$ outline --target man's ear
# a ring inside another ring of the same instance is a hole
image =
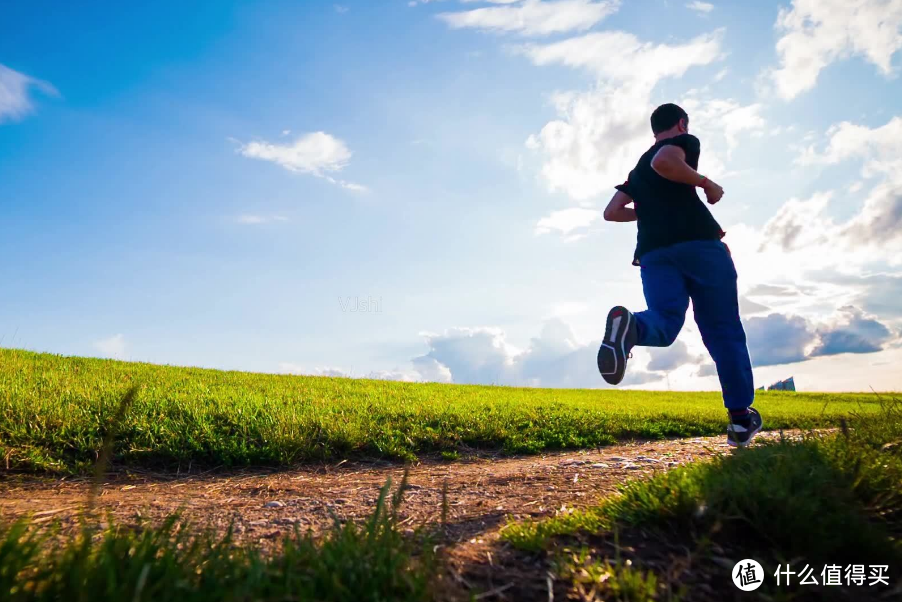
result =
[[[679,122],[680,126],[681,129],[683,133],[688,133],[688,119],[684,118],[681,118]]]

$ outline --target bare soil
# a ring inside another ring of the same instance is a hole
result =
[[[513,599],[515,581],[497,582],[492,569],[498,564],[497,578],[516,579],[517,569],[492,555],[518,556],[516,561],[537,587],[545,587],[544,568],[528,566],[528,560],[498,542],[498,530],[509,520],[552,515],[564,509],[594,505],[629,479],[641,478],[685,463],[731,452],[722,437],[628,442],[599,449],[517,457],[477,455],[450,463],[431,458],[407,465],[378,462],[344,462],[305,466],[290,470],[207,471],[202,473],[160,474],[123,469],[107,474],[92,498],[92,478],[54,478],[0,473],[0,521],[7,522],[29,515],[36,524],[61,524],[63,537],[79,528],[79,520],[89,509],[93,516],[110,517],[118,524],[158,523],[175,512],[194,526],[223,533],[232,524],[236,543],[252,544],[271,552],[296,526],[320,534],[338,521],[363,520],[372,513],[381,488],[389,478],[396,487],[407,470],[408,486],[400,512],[401,527],[412,532],[416,526],[442,524],[443,496],[448,501],[442,539],[451,597],[482,592],[482,599]],[[779,437],[780,433],[764,433],[760,437]]]

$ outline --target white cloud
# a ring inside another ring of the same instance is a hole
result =
[[[865,160],[862,170],[862,175],[867,178],[880,174],[897,174],[902,168],[902,117],[895,116],[884,125],[874,128],[843,122],[832,126],[828,130],[829,142],[824,152],[818,152],[813,145],[806,148],[796,160],[801,165],[819,165],[834,164],[854,158],[860,158]]]
[[[791,8],[780,8],[775,27],[783,34],[775,46],[780,58],[780,66],[766,73],[775,85],[777,93],[784,99],[791,99],[814,87],[821,70],[835,61],[854,56],[861,57],[876,66],[884,76],[892,74],[892,57],[902,46],[902,0],[794,0]]]
[[[438,17],[443,20],[451,27],[457,29],[470,28],[499,33],[516,33],[526,36],[539,36],[572,31],[585,31],[619,9],[619,0],[603,0],[599,1],[585,0],[525,0],[520,4],[507,3],[503,6],[486,7],[465,11],[440,13]]]
[[[418,376],[417,372],[398,370],[381,370],[371,371],[365,374],[357,376],[350,371],[334,367],[323,367],[310,369],[302,365],[288,362],[281,362],[279,365],[279,371],[285,373],[298,375],[317,376],[336,378],[360,378],[367,379],[412,382],[418,380]]]
[[[642,83],[649,88],[663,78],[681,76],[692,66],[709,64],[722,58],[721,45],[723,30],[712,33],[699,36],[686,43],[675,45],[643,42],[630,33],[615,31],[595,32],[549,44],[525,44],[514,50],[526,55],[538,66],[558,64],[574,68],[583,68],[605,80]]]
[[[681,105],[690,116],[690,130],[706,141],[718,137],[723,137],[727,146],[727,159],[738,145],[740,132],[763,132],[766,123],[761,114],[764,106],[759,103],[744,105],[734,99],[700,99],[696,96],[691,96],[683,101]]]
[[[768,245],[775,245],[784,252],[788,252],[826,243],[830,234],[835,228],[834,223],[823,215],[825,209],[832,198],[833,194],[829,193],[817,193],[809,199],[804,201],[794,198],[785,203],[771,219],[763,226],[762,236],[764,240],[762,244],[762,251]]]
[[[671,346],[664,348],[650,348],[651,359],[647,366],[647,370],[652,371],[670,371],[675,370],[686,364],[691,364],[695,365],[699,364],[703,361],[702,357],[690,353],[688,348],[684,342],[677,340]]]
[[[858,212],[847,220],[837,222],[828,213],[834,194],[830,192],[817,193],[805,200],[793,198],[786,202],[761,229],[739,224],[728,225],[726,241],[732,250],[742,283],[805,283],[817,273],[819,301],[847,305],[855,295],[855,290],[845,285],[832,285],[824,279],[824,273],[862,275],[880,265],[895,266],[902,264],[902,186],[891,182],[885,182],[874,187],[861,204]],[[816,305],[816,299],[797,299],[809,305]]]
[[[601,217],[601,211],[579,207],[575,207],[553,212],[547,216],[540,219],[536,225],[535,231],[536,235],[546,234],[555,231],[565,236],[569,240],[574,240],[574,236],[580,236],[582,233],[575,233],[576,230],[585,229]]]
[[[644,43],[634,36],[623,32],[598,32],[546,45],[524,45],[515,50],[540,66],[557,64],[587,70],[598,78],[595,88],[589,91],[556,93],[550,98],[560,118],[546,124],[539,133],[529,137],[525,146],[540,153],[544,159],[540,172],[550,192],[563,191],[574,200],[584,200],[603,193],[612,193],[613,185],[624,181],[638,158],[649,147],[652,137],[648,119],[653,107],[651,98],[654,87],[663,78],[680,76],[692,66],[709,64],[721,57],[721,32],[700,36],[686,43],[673,45]]]
[[[817,339],[808,320],[800,316],[791,316],[776,313],[763,317],[756,317],[746,320],[744,324],[751,358],[754,366],[764,366],[793,363],[805,360],[815,344]]]
[[[358,184],[341,180],[336,180],[327,177],[326,179],[333,183],[337,184],[343,188],[356,192],[364,193],[369,191],[368,187]]]
[[[508,382],[513,365],[513,359],[520,351],[507,343],[503,331],[497,328],[488,327],[464,328],[451,328],[442,334],[428,333],[423,334],[430,351],[423,356],[414,359],[415,365],[421,364],[430,358],[446,367],[456,383],[504,384]]]
[[[346,13],[350,10],[349,7],[343,5],[335,4],[333,5],[334,9],[337,13],[342,14]]]
[[[31,98],[31,89],[37,89],[46,94],[53,95],[58,94],[55,88],[47,82],[41,81],[26,75],[0,64],[0,123],[7,121],[16,121],[33,112],[34,108]]]
[[[813,145],[806,148],[796,161],[802,165],[833,165],[853,158],[862,160],[862,176],[869,179],[882,174],[883,179],[871,189],[858,213],[844,224],[836,224],[824,216],[826,203],[821,195],[820,201],[816,197],[805,203],[791,201],[772,222],[783,221],[787,226],[775,226],[778,231],[788,233],[807,231],[815,232],[815,240],[809,240],[809,249],[814,241],[819,243],[818,252],[834,258],[839,250],[845,256],[838,259],[843,263],[863,263],[868,260],[884,259],[892,264],[902,263],[898,253],[902,250],[902,152],[902,118],[895,116],[882,127],[872,128],[845,122],[832,126],[828,131],[829,141],[823,152],[818,152]],[[777,236],[777,241],[786,249],[786,237]],[[764,234],[770,234],[774,227],[770,227]],[[768,243],[775,237],[768,236]]]
[[[295,141],[289,144],[278,144],[254,141],[240,146],[238,151],[244,156],[273,162],[290,171],[309,174],[323,178],[334,184],[353,191],[362,192],[367,190],[365,186],[333,178],[327,174],[340,172],[347,166],[352,155],[344,141],[324,132],[320,131],[299,136]]]
[[[412,360],[412,365],[422,381],[448,383],[452,382],[452,375],[450,369],[436,360],[435,358],[423,356]]]
[[[840,308],[838,317],[833,319],[831,324],[820,329],[818,334],[820,338],[819,344],[811,353],[811,357],[849,353],[871,353],[881,351],[884,345],[894,338],[890,329],[884,324],[853,306]]]
[[[413,363],[423,380],[439,380],[427,376],[441,366],[442,382],[561,388],[596,388],[608,386],[597,372],[596,357],[599,341],[582,342],[576,339],[569,325],[556,317],[545,321],[539,336],[532,338],[526,348],[521,350],[509,344],[503,331],[497,328],[452,328],[441,334],[425,334],[429,351],[424,355],[414,359]],[[639,359],[634,359],[622,386],[638,386],[661,380],[667,376],[667,372],[646,370]],[[664,359],[663,364],[676,367],[678,362]],[[677,352],[686,349],[677,347]]]
[[[694,11],[701,13],[710,13],[714,9],[714,5],[706,2],[696,0],[692,2],[687,4],[686,3],[686,7]]]
[[[847,353],[858,354],[880,352],[890,342],[898,339],[898,335],[893,333],[889,327],[874,316],[866,314],[857,307],[846,306],[840,308],[825,320],[819,321],[796,315],[771,314],[765,317],[751,318],[745,322],[749,350],[755,366],[764,366],[795,363],[809,360],[817,357]]]
[[[123,334],[117,334],[108,338],[94,342],[94,348],[98,350],[103,356],[118,359],[124,359],[126,354],[127,345]]]
[[[419,375],[415,373],[408,372],[400,370],[378,370],[367,373],[363,378],[377,380],[385,380],[405,382],[415,382],[420,380]]]
[[[275,215],[271,216],[264,216],[252,214],[244,214],[236,217],[235,222],[240,224],[249,225],[256,225],[274,222],[281,222],[288,221],[287,217]]]

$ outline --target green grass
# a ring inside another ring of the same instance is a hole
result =
[[[306,600],[364,602],[431,600],[437,564],[427,537],[404,538],[398,531],[396,510],[401,496],[386,499],[387,485],[372,516],[361,527],[350,521],[319,540],[299,532],[286,538],[279,552],[266,557],[254,548],[235,545],[228,535],[218,538],[211,534],[194,532],[173,516],[156,528],[128,529],[111,525],[98,532],[86,525],[78,537],[66,541],[35,529],[23,521],[7,527],[0,525],[0,600],[15,602],[36,601],[99,602],[140,601],[225,602]]]
[[[562,547],[585,540],[585,536],[610,537],[614,531],[651,531],[656,538],[683,543],[703,558],[716,548],[738,560],[751,557],[761,562],[771,579],[760,591],[779,593],[771,577],[779,564],[791,563],[797,571],[807,564],[821,568],[826,564],[887,564],[891,567],[902,566],[902,414],[897,404],[887,403],[881,413],[854,417],[850,428],[834,436],[761,444],[716,460],[681,467],[647,480],[627,483],[620,494],[595,507],[541,521],[509,524],[502,536],[519,549],[556,555]],[[571,580],[575,587],[588,583],[616,585],[618,573],[603,559],[588,557],[584,548],[579,555],[558,560],[560,574]],[[661,599],[662,592],[642,593],[621,598],[631,600]],[[816,596],[829,596],[830,590],[813,592]],[[630,579],[638,579],[636,570],[628,571]]]
[[[499,449],[509,453],[535,453],[543,450],[596,447],[628,438],[656,438],[723,434],[725,417],[719,393],[566,390],[427,384],[230,372],[91,359],[0,349],[0,467],[31,471],[86,472],[95,461],[124,391],[137,384],[138,393],[113,437],[112,459],[116,464],[168,467],[183,466],[289,465],[310,460],[359,456],[410,459],[421,453],[446,452],[449,459],[464,448]],[[816,394],[764,393],[756,401],[769,429],[833,426],[852,412],[870,413],[880,406],[871,394]]]

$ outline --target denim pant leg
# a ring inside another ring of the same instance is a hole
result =
[[[752,370],[744,329],[740,319],[737,288],[737,273],[731,257],[724,244],[719,241],[698,241],[679,245],[679,262],[687,279],[687,288],[692,301],[695,319],[704,343],[716,365],[723,394],[724,405],[729,409],[738,409],[750,406],[754,399],[754,386]]]
[[[672,344],[682,328],[689,303],[689,296],[683,274],[671,256],[669,247],[647,252],[641,259],[641,275],[644,294],[648,309],[634,314],[637,321],[638,331],[638,346],[666,347]]]

